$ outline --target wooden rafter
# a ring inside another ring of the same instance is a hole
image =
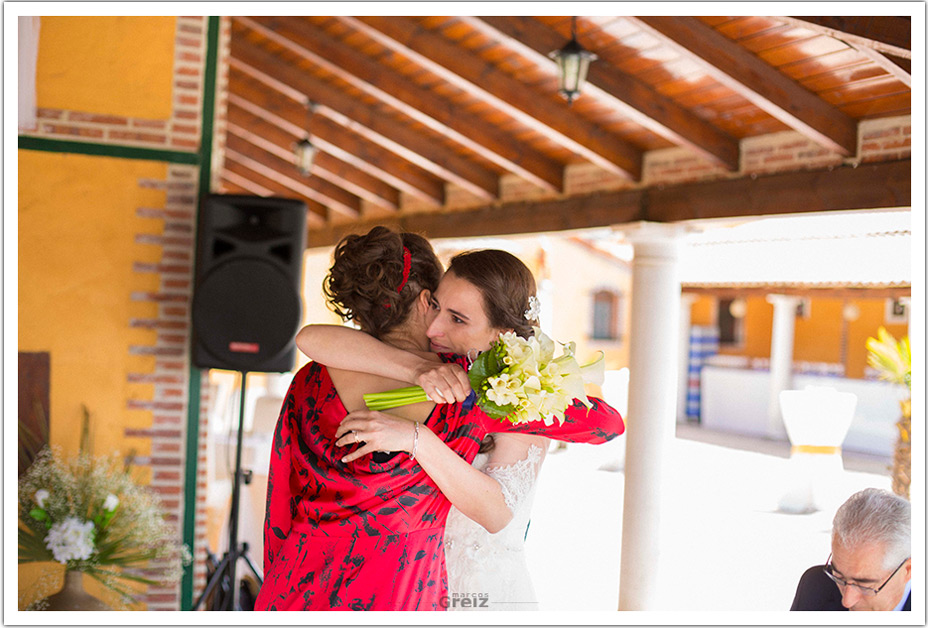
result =
[[[375,98],[395,110],[506,170],[547,189],[563,183],[562,166],[538,154],[507,135],[488,126],[483,119],[452,107],[431,91],[412,85],[404,76],[377,64],[359,52],[332,38],[323,31],[304,21],[288,21],[271,18],[234,18],[278,45],[285,46],[291,52],[329,72]],[[481,195],[485,197],[497,197],[498,185],[493,190],[483,189]]]
[[[254,171],[275,179],[292,191],[314,200],[347,217],[354,219],[360,217],[361,203],[358,197],[318,177],[301,178],[294,164],[262,150],[234,135],[229,134],[227,138],[226,158],[249,168]],[[294,173],[293,178],[281,174],[291,169]]]
[[[457,155],[394,121],[382,111],[367,107],[347,95],[295,68],[283,65],[272,55],[253,46],[233,44],[233,55],[229,62],[232,67],[300,103],[304,103],[308,94],[316,104],[316,114],[346,127],[372,144],[380,146],[408,161],[421,171],[431,173],[472,192],[498,187],[498,178],[493,172]],[[430,185],[419,188],[429,199],[441,205],[444,201],[444,191],[433,192]]]
[[[311,169],[313,176],[319,176],[369,202],[387,209],[396,210],[399,205],[399,194],[396,189],[387,185],[380,180],[351,167],[337,158],[320,150],[316,153]],[[294,145],[298,139],[256,116],[249,113],[230,103],[227,123],[229,133],[245,140],[258,147],[283,159],[292,161],[294,156]]]
[[[601,59],[590,65],[585,92],[615,107],[631,120],[658,135],[676,144],[683,146],[730,170],[737,170],[739,163],[739,146],[736,140],[633,77],[606,63]],[[463,16],[458,18],[521,55],[533,59],[541,67],[550,67],[554,73],[554,65],[546,55],[564,45],[564,36],[530,17],[486,16],[480,17]]]
[[[309,233],[308,247],[331,246],[348,233],[362,233],[379,223],[397,230],[422,233],[431,238],[517,234],[611,226],[638,221],[673,222],[685,220],[840,210],[908,207],[911,203],[911,160],[900,160],[814,171],[797,171],[763,176],[667,186],[663,189],[639,189],[597,193],[564,199],[496,204],[474,210],[446,213],[401,214],[394,218],[326,228]]]
[[[849,42],[849,44],[861,54],[871,60],[896,78],[906,86],[911,88],[912,82],[910,64],[900,63],[899,59],[892,59],[888,57],[883,53],[873,48],[859,44]]]
[[[838,39],[883,53],[911,60],[911,19],[907,17],[889,16],[792,16],[785,19],[795,24]]]
[[[332,122],[332,111],[323,105],[316,105],[316,112],[310,122],[315,142],[327,152],[373,176],[379,177],[392,186],[412,196],[437,205],[444,204],[444,186],[441,179],[414,164],[408,164],[387,150],[388,146],[378,144],[355,133],[361,125],[352,125],[349,129]],[[230,102],[296,136],[300,136],[305,132],[308,119],[304,106],[279,96],[279,92],[262,89],[242,77],[258,75],[259,81],[262,75],[237,59],[232,59],[230,75]]]
[[[272,195],[287,198],[297,198],[306,204],[308,209],[307,217],[308,225],[318,228],[326,224],[326,219],[328,212],[325,206],[310,198],[295,191],[279,182],[277,178],[250,168],[247,164],[242,164],[233,160],[227,160],[224,170],[224,176],[240,187],[254,194],[261,196],[268,196]]]
[[[406,18],[369,16],[360,18],[344,17],[337,18],[346,24],[381,44],[409,58],[447,82],[486,102],[563,147],[574,152],[611,173],[636,180],[640,178],[642,156],[640,151],[616,137],[608,131],[576,113],[563,102],[547,98],[528,89],[525,85],[443,37]]]
[[[265,197],[274,195],[274,191],[253,181],[251,177],[242,175],[232,170],[225,169],[222,175],[223,182],[228,187],[232,187],[236,193],[248,193]]]
[[[855,154],[857,137],[856,121],[821,99],[759,58],[694,17],[627,17],[629,21],[671,45],[681,54],[698,62],[717,80],[785,124],[829,150],[845,156]]]

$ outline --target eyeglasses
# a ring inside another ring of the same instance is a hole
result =
[[[896,574],[909,558],[904,559],[886,580],[877,588],[869,587],[854,583],[848,582],[834,573],[833,565],[831,563],[831,555],[830,554],[823,571],[831,580],[835,582],[838,587],[842,589],[849,586],[857,588],[863,596],[871,597],[877,595]]]

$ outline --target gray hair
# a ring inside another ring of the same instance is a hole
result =
[[[868,488],[854,494],[838,509],[833,521],[832,539],[845,547],[851,548],[870,543],[882,544],[884,548],[883,569],[891,569],[910,556],[911,539],[911,505],[907,500],[888,491],[874,488]]]

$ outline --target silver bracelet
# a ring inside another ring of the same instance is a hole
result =
[[[419,423],[415,421],[414,432],[414,441],[411,453],[409,454],[410,460],[415,460],[416,456],[419,437]]]

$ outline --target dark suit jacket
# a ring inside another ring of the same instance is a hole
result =
[[[841,604],[842,596],[837,586],[825,573],[823,569],[824,565],[818,565],[809,569],[801,576],[790,611],[844,611],[848,610]],[[911,593],[907,598],[902,610],[911,610]]]

